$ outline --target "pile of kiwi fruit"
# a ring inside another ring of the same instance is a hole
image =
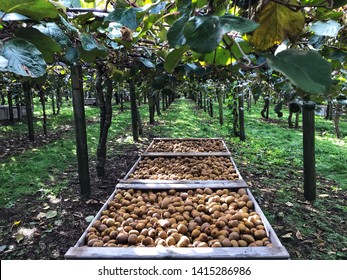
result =
[[[197,188],[199,189],[179,190],[172,189],[166,190],[152,190],[118,189],[113,198],[107,204],[107,208],[102,211],[102,215],[87,229],[85,240],[86,246],[95,247],[211,247],[247,247],[272,246],[261,218],[254,209],[254,205],[245,188],[233,189],[227,189]]]
[[[149,147],[148,152],[174,152],[187,153],[210,152],[228,152],[222,141],[217,139],[204,139],[184,140],[180,140],[174,139],[172,140],[160,140],[154,141],[152,145]]]
[[[179,157],[157,157],[153,158],[145,157],[141,160],[133,173],[128,176],[130,180],[134,179],[165,180],[238,180],[239,177],[229,157],[212,156],[202,157],[197,156],[189,157]]]

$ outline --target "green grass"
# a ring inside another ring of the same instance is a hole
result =
[[[0,207],[6,206],[9,207],[14,204],[16,200],[27,194],[32,194],[38,192],[43,194],[52,193],[57,193],[68,184],[67,180],[59,181],[59,176],[71,165],[76,165],[76,157],[75,136],[73,130],[63,135],[64,137],[54,142],[41,147],[32,149],[18,155],[8,158],[0,163]],[[130,110],[126,110],[123,114],[116,110],[114,112],[112,125],[109,130],[109,139],[114,139],[130,133]],[[89,155],[90,160],[95,156],[99,133],[99,124],[95,123],[87,126],[87,136]],[[73,118],[71,109],[67,108],[63,110],[62,115],[55,116],[56,120],[54,126],[58,127],[66,123],[66,120]],[[93,117],[97,117],[97,108],[86,107],[86,116],[88,120]],[[11,131],[17,133],[26,131],[26,127],[20,130],[21,123]],[[55,189],[50,189],[53,184]]]
[[[50,100],[46,104],[47,126],[48,131],[53,131],[59,128],[64,124],[73,124],[73,114],[71,110],[72,106],[71,101],[67,102],[64,102],[59,115],[53,115],[53,109],[52,111]],[[14,125],[0,125],[0,138],[5,137],[9,133],[20,134],[27,131],[27,123],[24,121],[15,121]],[[35,98],[34,111],[34,128],[35,132],[43,132],[43,114],[42,107],[37,98]],[[85,113],[87,119],[92,119],[96,117],[99,109],[97,107],[89,106],[85,106]]]

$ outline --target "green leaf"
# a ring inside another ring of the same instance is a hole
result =
[[[219,47],[217,47],[214,51],[204,56],[204,61],[208,62],[209,64],[226,66],[232,63],[232,59],[229,51],[223,48]]]
[[[80,36],[81,43],[84,50],[89,51],[98,50],[102,51],[106,51],[106,47],[97,42],[92,35],[85,33],[81,33]]]
[[[184,30],[185,25],[189,19],[190,18],[186,15],[181,17],[173,23],[173,24],[169,29],[166,35],[167,35],[167,39],[169,43],[170,47],[175,48],[183,46],[186,42],[186,39],[183,33],[183,28]]]
[[[249,37],[249,39],[253,46],[259,50],[266,50],[270,48],[276,44],[281,44],[285,39],[289,38],[293,39],[302,33],[305,23],[305,17],[302,11],[295,12],[284,6],[273,2],[269,2],[259,13],[259,21],[260,27],[254,31],[253,35]],[[296,1],[292,0],[290,2],[296,3]]]
[[[252,47],[250,43],[247,41],[245,41],[236,39],[234,40],[238,40],[239,45],[242,49],[243,53],[245,53],[246,54],[251,52],[252,51]],[[233,44],[231,48],[231,51],[236,59],[239,59],[243,57],[243,55],[241,51],[237,45],[235,44]]]
[[[9,13],[5,14],[5,16],[4,17],[4,13],[0,11],[0,17],[4,22],[11,21],[24,21],[31,20],[31,19],[23,15],[15,13]]]
[[[25,236],[24,235],[20,233],[16,233],[15,235],[15,239],[17,243],[19,243],[24,240]]]
[[[52,22],[47,22],[49,23],[34,25],[33,27],[37,29],[44,34],[50,37],[54,40],[61,46],[65,48],[73,45],[72,44],[72,43],[68,36],[66,35],[65,34],[57,24]]]
[[[49,219],[56,217],[58,213],[56,212],[58,211],[52,210],[48,211],[46,214],[46,218]]]
[[[155,68],[155,65],[148,59],[142,57],[138,57],[138,60],[144,65],[148,68]]]
[[[50,2],[46,0],[15,0],[17,1],[9,0],[1,0],[0,5],[0,10],[7,13],[18,13],[36,20],[42,20],[46,18],[55,18],[58,16],[58,12],[55,6]]]
[[[71,65],[79,59],[79,55],[78,50],[76,47],[70,47],[68,48],[67,48],[65,56],[65,60]]]
[[[138,19],[137,17],[137,13],[141,12],[141,8],[132,8],[126,9],[116,8],[114,11],[110,12],[108,16],[105,19],[106,22],[118,22],[127,27],[131,29],[135,29],[138,27],[142,20],[142,18]]]
[[[2,253],[7,247],[7,245],[1,245],[0,248],[0,253]]]
[[[54,54],[56,53],[60,53],[62,50],[59,44],[56,42],[50,37],[45,35],[38,30],[34,28],[30,27],[31,28],[21,28],[15,31],[15,35],[32,43],[42,54],[44,58],[47,63],[52,63],[54,60]]]
[[[46,63],[41,53],[34,45],[27,41],[19,38],[16,38],[5,42],[2,46],[0,44],[0,56],[1,56],[8,60],[8,64],[6,68],[0,68],[0,71],[7,71],[23,76],[35,78],[39,77],[45,74],[46,70]]]
[[[193,51],[200,53],[208,53],[214,50],[219,44],[222,39],[223,34],[223,30],[218,17],[208,15],[210,16],[195,16],[189,19],[189,21],[184,25],[183,33],[187,41],[187,43]]]
[[[80,0],[60,0],[66,7],[71,8],[81,8],[81,5]]]
[[[85,217],[85,221],[89,223],[94,219],[94,216],[90,215],[90,216]]]
[[[339,31],[342,27],[339,23],[333,20],[329,20],[326,22],[319,21],[312,24],[311,28],[313,32],[317,35],[322,36],[335,37],[337,36]]]
[[[335,9],[341,7],[345,5],[347,5],[347,0],[334,0],[333,3],[333,8]]]
[[[70,32],[75,35],[79,34],[79,32],[77,28],[76,28],[67,21],[63,16],[59,15],[61,21],[67,29]]]
[[[331,75],[332,69],[330,63],[315,51],[307,50],[301,50],[289,49],[279,53],[275,56],[270,55],[266,55],[269,66],[275,70],[282,73],[295,85],[303,90],[304,92],[314,94],[323,94],[327,92],[332,83]]]
[[[82,44],[82,47],[78,48],[80,58],[86,62],[94,62],[98,57],[102,58],[106,57],[107,53],[107,48],[98,42],[89,34],[85,33],[81,33],[80,35],[80,39]]]
[[[235,16],[230,14],[219,17],[222,28],[222,30],[223,34],[231,31],[235,31],[239,32],[244,33],[252,32],[253,31],[259,27],[259,24],[255,22],[252,20],[242,17]]]
[[[172,73],[174,69],[177,65],[181,59],[184,53],[189,50],[189,46],[185,45],[178,49],[175,49],[168,54],[164,63],[164,67],[167,72]]]
[[[178,0],[176,1],[177,3],[177,8],[181,15],[189,15],[191,13],[192,5],[192,1],[190,0]]]
[[[3,68],[7,68],[8,64],[8,61],[5,57],[1,56],[0,57],[0,69]]]
[[[143,27],[141,31],[138,36],[135,37],[139,38],[142,37],[147,31],[151,29],[154,24],[161,18],[162,18],[162,15],[158,14],[151,14],[144,20],[143,25]]]

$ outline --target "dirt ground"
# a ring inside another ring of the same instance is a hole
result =
[[[90,167],[91,187],[91,197],[81,197],[78,182],[76,165],[69,167],[61,176],[61,180],[69,179],[69,187],[63,190],[55,197],[45,196],[41,194],[37,194],[24,197],[21,202],[9,208],[0,209],[0,259],[63,259],[68,249],[76,243],[89,224],[87,216],[95,216],[113,191],[119,179],[123,178],[136,161],[139,155],[149,144],[154,135],[146,135],[146,141],[135,144],[129,144],[113,143],[109,144],[109,149],[117,152],[115,156],[109,158],[107,162],[107,172],[108,176],[102,179],[97,178],[95,170],[95,162],[91,161]],[[237,163],[239,169],[244,178],[255,191],[256,200],[264,210],[274,213],[273,217],[274,222],[273,226],[282,243],[287,249],[293,259],[301,259],[324,258],[325,254],[340,252],[337,258],[347,258],[347,244],[326,244],[331,242],[324,237],[324,229],[317,229],[314,236],[304,236],[299,232],[291,229],[291,223],[284,218],[292,210],[290,206],[276,202],[276,196],[277,190],[265,182],[264,174],[253,172],[249,166],[243,166]],[[1,146],[7,140],[3,139],[0,146],[5,148],[5,152],[0,160],[31,148],[33,144],[28,141],[13,141],[10,146]],[[297,201],[301,201],[303,215],[307,215],[309,220],[319,216],[311,204],[302,200],[302,191],[295,187],[294,192]],[[39,146],[52,141],[71,128],[64,129],[48,138],[39,135],[34,145]],[[346,196],[346,192],[335,192],[327,188],[324,193],[344,203]],[[344,223],[337,227],[332,219],[329,226],[334,227],[337,234],[346,235],[346,218]],[[340,208],[331,206],[329,215],[343,217],[344,213]],[[332,183],[319,177],[321,187]],[[51,217],[41,216],[41,212],[50,213]],[[312,252],[319,252],[319,255]]]

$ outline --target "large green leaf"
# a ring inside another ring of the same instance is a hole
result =
[[[208,53],[214,50],[218,45],[222,39],[223,31],[218,17],[214,16],[193,16],[185,25],[183,31],[184,36],[187,40],[187,44],[190,46],[193,51],[200,53]]]
[[[294,38],[302,33],[305,23],[305,17],[302,11],[295,12],[284,6],[273,2],[268,2],[259,12],[259,21],[260,26],[253,34],[249,39],[253,46],[259,50],[266,50],[272,47],[273,45],[282,43],[285,39],[290,38]],[[292,0],[290,2],[296,3],[296,1]]]
[[[127,27],[131,29],[135,29],[138,27],[142,20],[142,18],[137,18],[137,13],[141,12],[143,10],[140,8],[132,8],[126,9],[120,8],[116,8],[114,11],[110,12],[108,16],[105,19],[106,22],[118,22]]]
[[[232,31],[236,31],[244,33],[250,32],[255,30],[259,25],[253,21],[242,17],[239,17],[228,14],[221,17],[213,16],[209,15],[207,16],[195,16],[189,19],[189,20],[184,26],[183,30],[183,34],[185,38],[187,43],[193,51],[200,53],[209,53],[216,49],[221,41],[224,34]]]
[[[141,57],[138,57],[138,59],[142,64],[148,68],[155,68],[155,66],[149,59]]]
[[[222,28],[222,32],[225,33],[232,31],[238,31],[236,32],[246,33],[251,32],[258,28],[259,24],[253,21],[243,17],[240,17],[229,14],[222,16],[219,18]]]
[[[78,48],[74,47],[70,47],[68,48],[67,48],[64,59],[65,59],[66,62],[71,65],[76,62],[79,58],[79,55]]]
[[[345,5],[347,5],[347,0],[334,0],[333,3],[333,8],[335,9],[341,7]]]
[[[80,36],[81,43],[84,50],[89,51],[97,50],[102,51],[106,51],[106,47],[102,45],[94,39],[92,35],[85,33],[81,33]]]
[[[320,6],[324,5],[326,6],[330,5],[330,1],[312,0],[301,0],[301,5],[310,5],[314,6],[315,5]],[[334,0],[332,8],[336,9],[337,8],[341,7],[347,4],[347,0]]]
[[[3,69],[7,68],[8,64],[8,61],[5,57],[1,56],[0,57],[0,70],[1,68]]]
[[[170,47],[174,48],[183,46],[186,42],[186,39],[183,33],[183,28],[184,30],[185,25],[189,19],[190,18],[186,15],[184,15],[174,22],[173,24],[169,29],[167,33],[167,39],[169,43]]]
[[[189,50],[189,46],[185,45],[178,49],[175,49],[168,54],[164,63],[164,67],[167,72],[171,73],[177,65],[181,59],[184,53],[188,50]]]
[[[72,46],[72,43],[68,36],[65,34],[57,24],[52,22],[47,22],[49,23],[34,25],[33,27],[37,29],[44,34],[50,37],[54,40],[60,45],[65,48],[68,47]]]
[[[232,57],[230,56],[230,52],[224,48],[220,47],[217,47],[214,51],[208,54],[204,55],[203,60],[210,64],[226,66],[232,63]]]
[[[177,3],[177,8],[181,15],[189,15],[191,11],[192,7],[192,1],[190,0],[178,0],[176,1]]]
[[[55,18],[58,16],[58,12],[56,8],[52,3],[47,0],[1,0],[0,5],[0,10],[7,13],[18,13],[29,17],[36,20],[42,20],[46,18]]]
[[[275,56],[270,55],[266,55],[269,66],[275,70],[282,73],[295,85],[303,90],[304,92],[314,94],[323,94],[327,92],[332,83],[331,75],[332,69],[330,63],[315,51],[307,50],[301,50],[289,49],[279,53]]]
[[[243,57],[244,56],[243,53],[246,54],[251,52],[252,51],[252,47],[250,43],[247,41],[245,41],[236,39],[234,40],[238,40],[238,43],[241,49],[242,49],[242,53],[241,51],[237,45],[237,44],[234,43],[231,48],[231,52],[232,52],[234,57],[237,59],[239,59]]]
[[[6,68],[0,68],[0,71],[7,72],[11,72],[23,76],[35,78],[39,77],[44,75],[46,71],[46,63],[41,53],[34,45],[27,41],[19,38],[15,38],[4,43],[1,45],[0,43],[0,55],[9,61]]]
[[[89,34],[85,33],[81,33],[80,36],[81,43],[82,47],[80,48],[79,49],[80,58],[86,62],[94,62],[96,58],[100,57],[102,58],[106,57],[107,53],[107,48],[99,43]]]
[[[81,8],[81,5],[80,0],[60,0],[66,7],[71,8]]]
[[[41,52],[44,58],[47,63],[52,63],[54,60],[54,55],[55,53],[59,53],[62,51],[61,46],[50,37],[46,35],[45,35],[38,30],[34,28],[30,27],[31,28],[21,28],[15,31],[15,35],[28,41],[35,45],[37,49]]]
[[[339,23],[333,20],[329,20],[325,22],[321,21],[316,22],[312,24],[311,28],[316,35],[322,36],[335,37],[337,36],[339,31],[342,27]]]
[[[6,13],[4,16],[4,12],[1,12],[0,10],[0,17],[4,22],[11,21],[24,21],[31,20],[31,19],[23,15],[15,13]]]

